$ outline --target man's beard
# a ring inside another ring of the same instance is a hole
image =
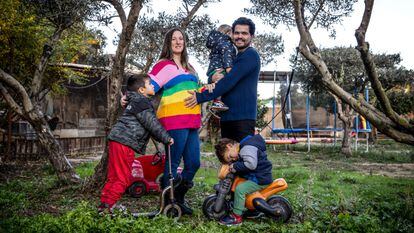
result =
[[[242,50],[250,46],[251,42],[248,43],[243,46],[237,46],[236,44],[236,46],[238,50]],[[243,41],[244,43],[244,40],[240,40]],[[236,40],[235,42],[237,42]]]
[[[238,47],[236,46],[238,50],[242,50],[250,46],[250,44],[246,44],[248,45]]]

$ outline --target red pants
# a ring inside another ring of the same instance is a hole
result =
[[[126,188],[130,186],[132,181],[131,171],[132,169],[132,164],[134,160],[135,152],[130,148],[122,144],[113,141],[109,141],[109,160],[108,165],[107,180],[101,194],[101,203],[107,203],[111,207],[120,199]]]

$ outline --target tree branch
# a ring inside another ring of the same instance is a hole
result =
[[[23,104],[23,108],[25,112],[31,112],[34,108],[28,94],[27,93],[24,87],[13,77],[7,73],[0,69],[0,82],[2,82],[4,83],[11,88],[18,94],[20,95]]]
[[[51,89],[47,88],[43,90],[39,93],[39,101],[43,101],[43,100],[45,97],[50,91],[50,90]]]
[[[312,25],[316,19],[316,18],[319,13],[323,8],[325,1],[326,0],[321,0],[323,1],[319,1],[320,4],[317,10],[313,16],[313,17],[308,26],[310,29],[312,26]]]
[[[365,41],[365,35],[368,28],[373,8],[374,0],[365,0],[365,8],[364,12],[359,28],[355,32],[355,36],[358,44],[357,49],[360,52],[361,58],[363,62],[373,89],[386,115],[394,122],[398,125],[408,130],[412,133],[414,133],[414,126],[409,123],[407,119],[398,115],[393,109],[389,100],[379,79],[374,60],[369,50],[369,43]]]
[[[20,106],[15,102],[13,98],[8,92],[6,88],[0,83],[0,91],[5,100],[12,110],[21,116],[23,115],[23,112]]]
[[[123,28],[126,27],[127,21],[126,15],[122,5],[119,1],[115,0],[103,0],[103,1],[108,3],[112,5],[115,9],[116,10],[121,21],[122,26]],[[132,7],[131,8],[132,10]]]
[[[180,24],[180,27],[183,28],[187,28],[188,26],[191,22],[195,14],[202,5],[202,4],[206,2],[206,0],[198,0],[196,4],[195,4],[191,10],[184,19],[183,18]]]
[[[33,96],[37,101],[37,95],[38,95],[40,91],[43,78],[43,75],[53,51],[55,45],[58,41],[59,40],[64,29],[62,28],[56,28],[49,42],[44,45],[43,50],[42,57],[41,57],[39,62],[37,65],[33,78],[30,92],[31,96]]]
[[[142,8],[142,4],[143,0],[133,0],[130,9],[128,17],[126,22],[122,29],[116,53],[114,57],[112,68],[110,76],[111,83],[108,91],[109,95],[107,121],[108,119],[107,126],[109,127],[113,125],[116,119],[116,112],[118,104],[118,100],[120,95],[120,89],[122,82],[122,78],[124,73],[125,61],[126,55],[129,49],[131,43],[132,37],[137,21],[138,21],[139,13]]]
[[[343,101],[348,104],[359,113],[363,116],[382,132],[385,133],[397,141],[414,144],[414,135],[401,131],[401,127],[395,123],[384,114],[380,112],[374,112],[370,111],[372,107],[365,101],[360,101],[356,99],[350,94],[344,90],[333,81],[332,76],[313,42],[312,37],[304,24],[301,0],[294,0],[294,8],[295,18],[300,37],[299,49],[302,55],[314,65],[321,75],[323,83],[331,93],[339,97]]]

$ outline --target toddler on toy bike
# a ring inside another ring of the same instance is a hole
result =
[[[275,194],[288,188],[284,179],[280,178],[273,181],[271,172],[272,168],[271,162],[267,158],[265,140],[259,135],[253,136],[248,136],[239,143],[233,140],[225,138],[221,139],[215,147],[217,157],[223,165],[219,172],[219,176],[220,182],[214,186],[216,193],[206,198],[203,204],[203,212],[208,218],[219,220],[220,224],[229,226],[241,224],[243,217],[249,218],[262,216],[264,214],[273,218],[278,221],[287,222],[292,214],[292,209],[289,202],[281,196]]]

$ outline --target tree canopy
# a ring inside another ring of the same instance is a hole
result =
[[[320,79],[324,86],[327,90],[345,103],[349,105],[373,124],[378,130],[396,140],[403,143],[414,144],[414,125],[409,123],[408,119],[396,112],[387,96],[379,78],[379,73],[370,50],[369,45],[365,40],[365,35],[368,28],[374,4],[374,0],[366,0],[364,12],[360,25],[355,31],[357,46],[366,74],[377,99],[381,106],[381,110],[377,108],[360,97],[354,98],[353,95],[342,88],[336,83],[331,72],[313,38],[310,31],[316,27],[324,28],[329,31],[332,36],[335,36],[334,24],[342,22],[344,16],[349,16],[353,10],[353,6],[356,0],[348,0],[344,1],[334,0],[319,1],[313,0],[309,1],[295,0],[291,1],[285,0],[279,1],[251,0],[254,6],[250,9],[246,9],[246,12],[257,15],[269,24],[275,27],[283,24],[289,27],[296,25],[300,38],[298,49],[303,57],[310,61],[317,69],[321,75]]]

